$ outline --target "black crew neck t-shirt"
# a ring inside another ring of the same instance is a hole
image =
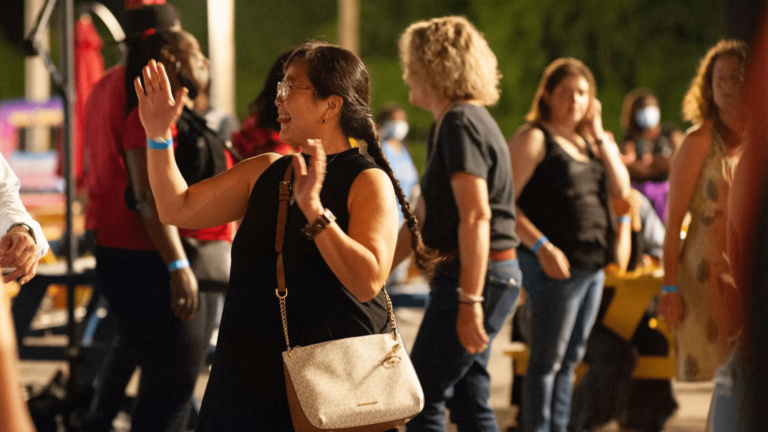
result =
[[[490,249],[499,251],[518,247],[519,240],[515,233],[515,210],[513,181],[509,150],[501,130],[486,108],[470,104],[461,104],[454,107],[444,115],[436,142],[433,136],[436,132],[433,124],[429,142],[427,164],[421,183],[422,195],[426,204],[426,215],[422,231],[424,244],[443,253],[458,251],[458,239],[459,213],[451,184],[451,176],[462,171],[486,180],[491,213],[490,232]]]

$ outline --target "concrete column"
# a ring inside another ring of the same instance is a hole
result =
[[[338,0],[339,10],[339,44],[343,47],[359,55],[359,0]]]
[[[41,57],[26,57],[25,62],[25,95],[26,99],[34,101],[45,101],[50,98],[51,84],[50,75],[46,69]],[[50,128],[45,126],[34,126],[26,129],[25,142],[20,144],[28,151],[47,151],[50,147]],[[36,19],[44,6],[46,0],[25,0],[24,16],[25,24],[25,36],[28,36],[36,23]],[[44,40],[46,48],[49,46],[49,32],[46,28]]]
[[[210,99],[212,106],[231,114],[235,114],[235,38],[234,34],[235,18],[235,0],[207,0],[208,22],[208,43],[211,66],[211,80]]]

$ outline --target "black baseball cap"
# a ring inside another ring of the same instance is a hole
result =
[[[172,4],[165,4],[145,5],[126,11],[124,29],[127,37],[129,38],[143,34],[147,29],[167,29],[181,26],[181,18],[179,12]]]

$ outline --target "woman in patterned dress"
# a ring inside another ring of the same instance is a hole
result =
[[[747,47],[742,41],[723,40],[710,49],[704,58],[683,103],[684,118],[693,122],[671,168],[667,223],[667,235],[664,247],[664,261],[665,273],[659,312],[676,335],[677,379],[695,381],[712,379],[715,370],[724,362],[732,347],[732,341],[740,326],[738,308],[734,306],[738,301],[725,251],[726,245],[727,199],[732,178],[743,148],[739,110],[739,96],[747,55]],[[691,219],[682,249],[679,234],[685,216],[689,211]]]

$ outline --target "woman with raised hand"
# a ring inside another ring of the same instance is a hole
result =
[[[626,200],[630,193],[629,176],[620,156],[617,145],[603,129],[600,103],[596,98],[595,82],[592,73],[581,61],[571,58],[554,60],[545,70],[524,125],[519,128],[509,143],[518,213],[517,233],[523,242],[518,250],[531,312],[531,331],[530,354],[523,391],[522,411],[526,431],[566,431],[569,423],[574,369],[583,358],[588,337],[597,317],[604,281],[603,267],[614,260],[616,231],[610,202]]]
[[[676,335],[677,378],[681,380],[710,380],[719,366],[726,360],[741,324],[739,301],[725,253],[726,248],[727,204],[731,181],[743,149],[742,123],[739,109],[741,85],[747,61],[747,45],[740,41],[723,40],[710,49],[703,59],[683,102],[684,117],[693,123],[671,167],[666,236],[664,247],[664,283],[658,311]],[[679,233],[686,213],[692,214],[682,249]]]
[[[410,89],[410,103],[431,112],[436,120],[430,135],[427,165],[421,181],[421,198],[417,206],[422,212],[424,243],[444,257],[435,269],[428,305],[416,339],[411,357],[425,393],[425,409],[407,425],[409,431],[444,431],[445,406],[449,407],[452,420],[460,431],[497,431],[498,427],[494,413],[489,405],[490,377],[487,368],[492,341],[514,309],[520,294],[521,274],[514,249],[520,242],[515,234],[515,216],[512,175],[508,150],[502,133],[486,107],[497,102],[499,77],[496,58],[481,34],[464,17],[446,17],[413,23],[400,38],[399,47],[404,80]],[[400,230],[396,263],[405,257],[410,237],[405,229]]]
[[[285,349],[279,302],[274,290],[277,285],[275,244],[279,188],[289,164],[294,164],[293,198],[296,202],[288,207],[283,253],[290,317],[289,324],[292,344],[303,346],[341,338],[389,332],[385,294],[381,292],[390,270],[397,235],[396,194],[416,244],[417,264],[426,264],[419,232],[409,206],[382,153],[370,107],[370,90],[367,69],[356,55],[340,47],[320,42],[309,42],[297,48],[286,61],[285,77],[278,87],[277,104],[282,140],[302,149],[303,154],[282,157],[272,152],[246,160],[223,174],[188,187],[179,173],[173,157],[170,126],[179,114],[183,92],[171,93],[163,66],[152,62],[144,69],[144,86],[136,79],[141,119],[149,139],[148,161],[151,184],[162,220],[181,227],[198,228],[243,219],[233,245],[231,278],[221,322],[216,355],[200,413],[198,431],[243,430],[292,431],[281,354]],[[351,147],[350,138],[364,142],[363,150]]]

